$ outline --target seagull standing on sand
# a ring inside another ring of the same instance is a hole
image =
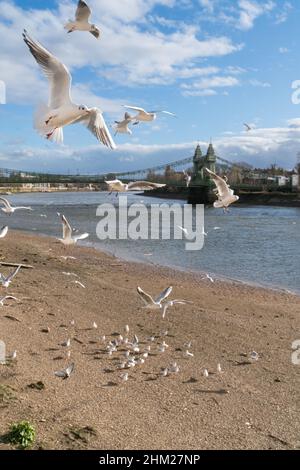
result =
[[[0,203],[1,201],[4,205],[5,206],[1,208],[2,212],[3,212],[9,215],[13,214],[16,210],[28,210],[32,211],[32,209],[31,207],[27,207],[19,206],[13,207],[6,198],[0,197]],[[6,227],[3,227],[3,231],[5,228]]]
[[[223,208],[225,213],[228,209],[228,206],[233,203],[239,200],[239,196],[235,195],[234,196],[234,192],[229,186],[225,180],[210,170],[206,168],[206,170],[209,174],[216,185],[218,200],[214,202],[214,207],[217,208]]]
[[[114,126],[115,131],[115,135],[119,134],[127,134],[132,135],[132,132],[130,128],[128,127],[132,120],[132,118],[129,113],[126,112],[122,121],[115,121],[116,126]]]
[[[8,226],[4,226],[4,228],[3,226],[0,232],[0,238],[5,238],[8,232]]]
[[[166,114],[171,116],[176,117],[176,115],[170,112],[166,111],[154,111],[148,112],[144,109],[139,107],[129,106],[123,106],[126,108],[137,112],[138,114],[133,117],[132,120],[135,120],[134,125],[140,124],[138,123],[141,122],[150,122],[154,121],[157,117],[157,114],[160,113]]]
[[[99,28],[94,24],[89,24],[89,19],[92,13],[91,9],[88,6],[85,1],[79,0],[75,16],[75,21],[69,20],[69,22],[65,25],[65,29],[70,33],[77,31],[87,31],[89,32],[98,39],[99,39],[101,33]]]
[[[167,185],[163,184],[154,183],[146,181],[141,181],[131,182],[127,184],[121,182],[123,181],[117,179],[116,180],[106,181],[105,182],[107,185],[110,192],[114,192],[114,191],[118,192],[137,191],[145,191],[152,190],[158,188],[164,187]]]
[[[55,376],[62,378],[64,380],[70,377],[71,373],[74,371],[75,365],[73,362],[69,367],[60,371],[57,371],[53,374],[55,374]]]
[[[89,235],[88,233],[84,233],[80,235],[73,235],[73,231],[71,226],[68,221],[64,215],[62,215],[63,233],[63,238],[58,240],[65,245],[74,245],[76,244],[78,240],[82,240],[87,238]]]
[[[18,273],[21,267],[21,265],[19,265],[11,274],[6,277],[1,273],[0,274],[0,282],[3,287],[8,288],[14,278]]]
[[[63,143],[63,127],[75,123],[84,123],[94,136],[106,146],[112,149],[116,148],[105,122],[101,112],[97,107],[89,108],[83,105],[74,104],[71,98],[71,86],[72,78],[66,66],[61,62],[44,47],[30,38],[25,30],[22,36],[30,51],[48,79],[50,87],[50,97],[48,106],[44,106],[38,111],[35,121],[35,126],[39,133],[49,140],[59,143]]]

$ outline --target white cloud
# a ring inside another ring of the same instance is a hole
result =
[[[245,0],[239,0],[240,13],[238,27],[243,30],[247,30],[251,29],[254,25],[255,20],[262,15],[269,12],[275,8],[276,4],[272,1],[261,2],[259,3],[255,1]]]
[[[287,1],[288,2],[284,2],[283,6],[281,6],[281,12],[276,15],[276,19],[275,23],[277,24],[281,24],[286,22],[290,14],[293,7],[291,3]]]
[[[263,82],[259,80],[255,79],[253,79],[249,81],[250,85],[254,86],[255,87],[270,88],[271,86],[271,84],[267,82]]]
[[[30,34],[48,48],[70,68],[72,72],[88,67],[94,69],[95,83],[103,77],[110,81],[126,86],[166,84],[189,78],[194,78],[209,73],[209,67],[199,67],[199,61],[213,57],[220,57],[234,53],[242,48],[242,44],[235,44],[226,36],[198,39],[196,26],[187,25],[169,34],[158,29],[148,28],[146,16],[157,4],[172,8],[176,2],[172,0],[122,0],[122,2],[99,0],[90,1],[93,11],[93,19],[102,29],[101,42],[97,43],[91,35],[81,34],[66,35],[63,26],[65,20],[74,15],[74,2],[67,1],[60,4],[58,10],[46,10],[31,9],[29,13],[13,3],[0,0],[0,40],[1,44],[0,59],[1,79],[7,83],[9,102],[28,103],[42,95],[44,100],[47,92],[46,82],[22,40],[21,34],[24,24]],[[115,109],[114,99],[109,101],[107,111]],[[93,84],[88,84],[89,93],[92,94]],[[93,93],[95,101],[98,97]],[[31,91],[35,90],[34,97]]]
[[[103,146],[95,145],[79,149],[66,146],[56,148],[54,153],[52,147],[30,148],[20,145],[12,146],[0,154],[2,166],[14,167],[18,169],[43,170],[47,172],[47,168],[64,173],[69,167],[72,171],[74,159],[76,162],[76,166],[81,172],[90,173],[105,173],[117,171],[138,170],[170,162],[191,156],[192,157],[197,141],[177,144],[151,145],[144,145],[133,143],[127,143],[119,146],[113,154]],[[213,142],[218,156],[234,161],[244,161],[254,166],[261,167],[268,166],[276,161],[278,165],[288,168],[293,168],[296,163],[296,157],[299,150],[300,128],[300,117],[288,121],[286,126],[270,128],[258,128],[248,132],[233,133],[228,131]],[[208,142],[200,142],[205,151]]]
[[[209,78],[204,78],[198,81],[194,82],[190,84],[183,84],[181,87],[183,91],[183,96],[212,96],[217,94],[217,91],[215,89],[232,87],[237,86],[241,83],[239,81],[236,77],[228,76],[214,76]]]
[[[214,11],[215,4],[215,0],[199,0],[200,5],[208,11],[208,13],[212,14]]]
[[[281,47],[277,50],[279,50],[279,53],[284,54],[288,53],[289,51],[289,49],[285,47]]]

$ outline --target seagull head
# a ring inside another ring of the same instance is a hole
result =
[[[83,105],[79,105],[81,106],[78,106],[78,111],[79,111],[81,115],[88,114],[89,114],[89,110],[87,106]]]

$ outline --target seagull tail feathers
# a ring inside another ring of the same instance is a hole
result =
[[[221,201],[215,201],[213,205],[215,208],[222,208],[223,206],[223,202]]]
[[[63,143],[63,132],[62,128],[53,129],[53,125],[52,127],[50,122],[48,125],[47,122],[50,116],[50,108],[46,104],[42,103],[37,107],[34,116],[34,127],[38,133],[49,140],[53,142],[59,143]]]
[[[70,33],[74,31],[74,22],[70,21],[64,26],[64,29],[68,31],[68,33]]]
[[[63,143],[63,128],[60,127],[55,129],[51,132],[46,135],[46,138],[51,141],[56,143],[61,144]]]

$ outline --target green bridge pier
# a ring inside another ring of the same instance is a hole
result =
[[[214,184],[208,175],[205,171],[205,167],[214,172],[216,171],[216,162],[217,158],[212,144],[210,142],[206,155],[203,155],[199,144],[197,145],[193,159],[193,173],[188,193],[188,204],[211,204],[216,200],[216,196],[213,190],[214,188]]]

